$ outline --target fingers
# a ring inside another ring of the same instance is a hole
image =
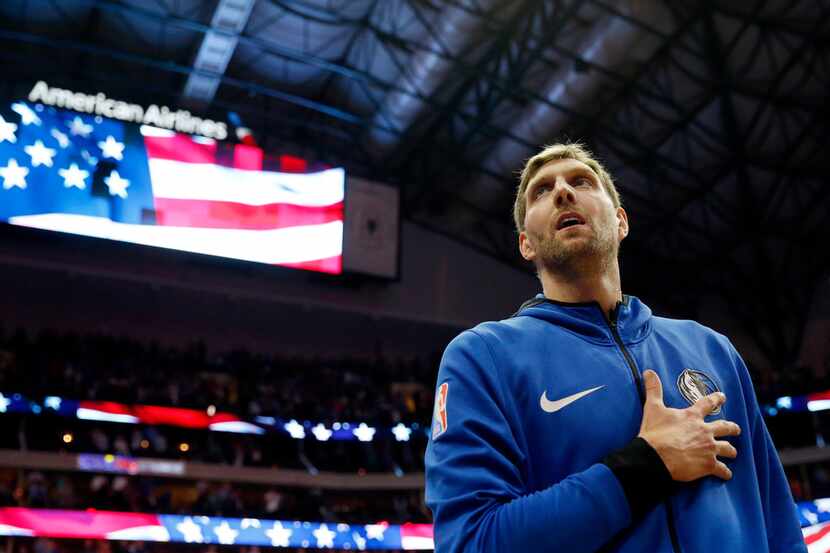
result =
[[[721,392],[715,392],[701,398],[694,404],[692,408],[698,411],[704,417],[709,416],[714,411],[725,403],[727,397]]]
[[[649,369],[643,372],[644,383],[646,395],[646,401],[649,401],[663,405],[663,393],[662,384],[659,377],[655,371]]]
[[[730,480],[732,477],[732,472],[726,465],[726,464],[720,461],[717,461],[713,470],[712,475],[725,480]]]
[[[739,436],[741,433],[741,429],[739,425],[733,422],[725,420],[718,420],[710,423],[706,423],[709,428],[713,433],[713,437],[732,436]]]
[[[716,455],[719,457],[724,457],[733,459],[737,457],[737,449],[733,445],[728,442],[724,441],[716,441]]]

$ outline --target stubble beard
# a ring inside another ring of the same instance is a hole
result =
[[[593,223],[587,223],[592,231],[589,236],[571,237],[564,239],[556,237],[554,230],[545,236],[540,242],[538,259],[540,267],[551,273],[573,276],[604,272],[617,256],[619,245],[616,238],[616,229],[613,223],[603,221],[599,224]]]

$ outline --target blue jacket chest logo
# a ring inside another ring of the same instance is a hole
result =
[[[704,372],[687,368],[677,377],[677,386],[682,396],[692,405],[702,398],[714,392],[720,391],[714,380]],[[721,407],[712,411],[710,415],[716,415],[721,413]]]

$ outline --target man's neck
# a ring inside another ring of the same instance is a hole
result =
[[[567,272],[554,272],[548,269],[539,271],[545,297],[552,300],[571,303],[597,301],[606,317],[610,319],[610,314],[615,308],[618,302],[622,301],[622,295],[618,262],[616,258],[599,271]]]

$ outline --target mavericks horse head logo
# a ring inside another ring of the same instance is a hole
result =
[[[687,401],[692,405],[705,396],[715,392],[720,391],[714,380],[702,371],[686,368],[679,376],[677,380],[677,385],[680,392]],[[709,413],[713,416],[721,413],[721,406]]]

